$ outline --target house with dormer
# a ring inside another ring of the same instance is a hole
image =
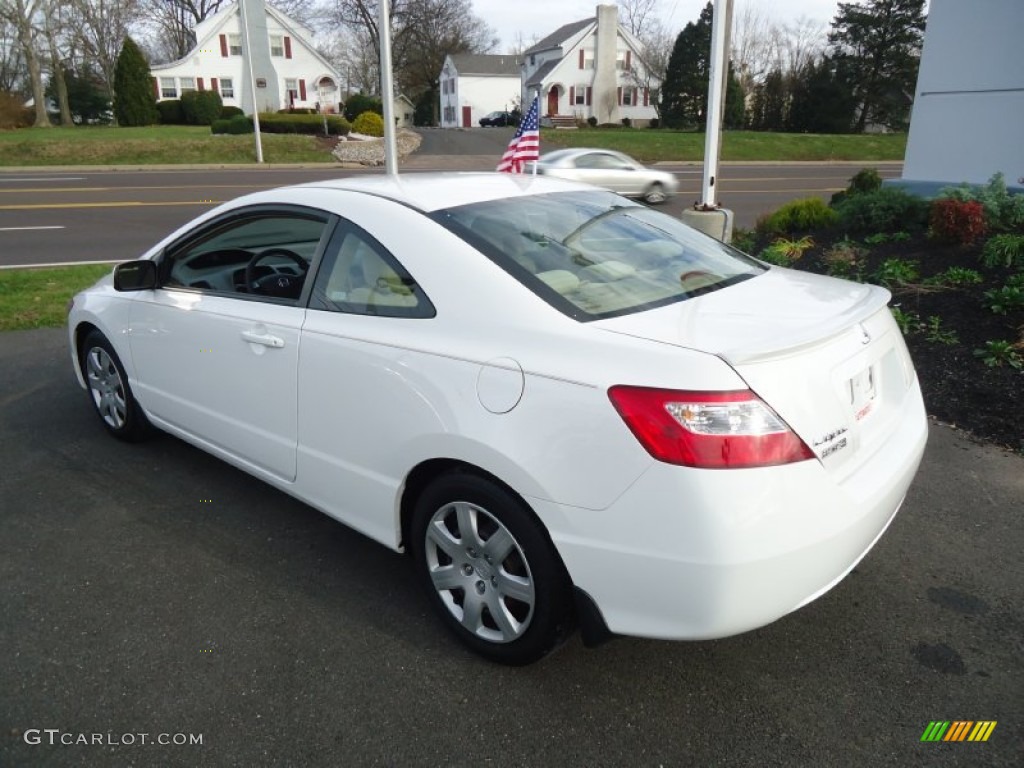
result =
[[[446,55],[440,76],[440,127],[445,128],[462,128],[475,127],[481,117],[496,111],[511,111],[519,105],[521,57],[513,55],[467,54]]]
[[[326,113],[338,112],[343,98],[339,88],[340,76],[337,70],[317,52],[312,42],[312,31],[262,0],[234,0],[195,27],[196,45],[188,55],[177,61],[150,66],[156,100],[178,99],[188,91],[214,90],[219,92],[225,105],[241,107],[248,115],[256,108],[263,113],[286,108],[317,108]],[[253,72],[251,78],[244,64],[242,53],[247,36]],[[248,21],[248,36],[242,23],[242,11]]]
[[[642,126],[658,116],[652,102],[660,88],[661,82],[648,72],[641,56],[641,44],[618,20],[618,10],[616,5],[597,5],[596,16],[564,25],[525,51],[521,71],[521,98],[526,105],[539,93],[541,113],[551,122],[572,124],[593,117],[600,123],[617,123],[628,117],[633,125]]]

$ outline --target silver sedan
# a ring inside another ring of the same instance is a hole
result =
[[[601,149],[575,148],[553,151],[540,157],[537,169],[538,173],[591,184],[628,196],[642,198],[646,203],[661,204],[677,191],[678,183],[673,174],[645,167],[625,154],[616,151]]]

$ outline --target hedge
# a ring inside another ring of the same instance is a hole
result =
[[[320,115],[282,114],[260,113],[259,118],[261,131],[269,133],[278,133],[322,135],[324,126],[324,117]],[[329,135],[347,135],[351,129],[347,120],[337,115],[331,115],[326,117]]]
[[[186,121],[190,124],[199,125],[211,125],[213,121],[220,118],[223,105],[220,95],[215,91],[188,91],[181,96],[181,108]]]
[[[214,134],[228,134],[237,135],[250,133],[254,132],[253,121],[243,114],[234,116],[229,119],[219,119],[214,121],[211,126],[211,132]]]
[[[187,124],[182,110],[181,101],[176,100],[165,100],[157,102],[156,106],[159,113],[161,124],[176,125],[182,125]]]

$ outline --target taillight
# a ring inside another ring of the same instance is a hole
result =
[[[613,404],[637,439],[654,458],[668,463],[701,468],[747,468],[785,464],[815,458],[814,453],[770,407],[749,390],[704,392],[700,391],[683,391],[619,385],[610,388],[608,394]]]

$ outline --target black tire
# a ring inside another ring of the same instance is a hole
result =
[[[643,197],[644,201],[652,205],[658,205],[664,203],[668,199],[668,195],[662,184],[655,182],[650,185],[645,191]]]
[[[130,442],[136,442],[148,436],[151,428],[131,391],[125,370],[117,354],[108,340],[101,332],[94,330],[87,334],[81,344],[80,365],[94,410],[107,431],[116,438]]]
[[[439,477],[420,495],[414,510],[411,531],[413,552],[418,575],[445,623],[466,646],[491,661],[517,666],[535,662],[559,646],[573,628],[571,588],[564,566],[542,526],[520,499],[493,481],[468,472],[456,472]],[[464,534],[462,520],[476,522],[467,526],[471,534]]]

